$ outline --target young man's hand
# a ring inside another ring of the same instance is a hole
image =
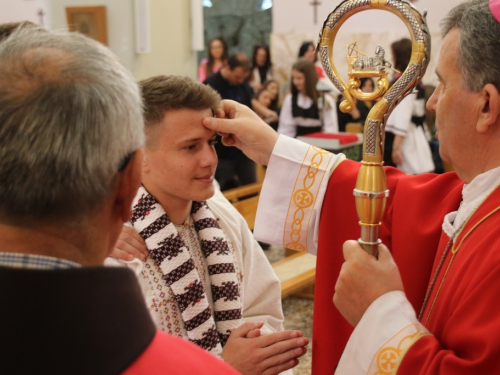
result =
[[[110,256],[114,258],[126,261],[130,261],[136,258],[141,260],[145,260],[148,255],[148,251],[145,243],[142,237],[132,228],[128,226],[124,225],[116,244],[115,247],[111,253]]]
[[[294,367],[299,363],[298,358],[307,352],[306,346],[309,342],[308,338],[302,337],[302,332],[298,331],[282,331],[264,335],[260,335],[260,329],[264,323],[246,322],[241,326],[233,330],[222,352],[222,356],[225,361],[244,375],[251,375],[256,374],[271,375],[278,374]]]

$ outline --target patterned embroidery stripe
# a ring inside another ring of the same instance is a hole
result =
[[[162,215],[156,220],[141,231],[139,233],[144,240],[148,239],[150,237],[165,227],[170,224],[170,220],[167,215]]]
[[[175,296],[180,308],[183,313],[189,305],[193,306],[201,301],[201,300],[205,295],[205,291],[203,286],[200,280],[196,280],[184,289],[188,291],[183,294],[176,294]]]
[[[235,268],[234,263],[222,263],[218,264],[210,265],[208,267],[208,271],[210,275],[222,274],[227,273],[235,273]]]
[[[193,318],[184,322],[185,323],[185,327],[187,331],[190,331],[196,328],[211,318],[212,314],[210,307],[207,307],[207,308]]]
[[[212,253],[217,252],[217,255],[228,255],[230,252],[229,247],[227,243],[224,238],[216,238],[212,241],[206,240],[202,240],[200,241],[202,250],[203,250],[205,257],[208,258]]]
[[[210,350],[216,347],[219,342],[219,339],[218,334],[214,326],[208,330],[208,331],[203,333],[204,338],[200,339],[197,339],[191,340],[193,343],[207,350]]]
[[[195,227],[195,228],[198,232],[204,229],[211,228],[215,228],[220,229],[220,228],[216,219],[212,218],[204,218],[199,220],[194,223]]]
[[[224,301],[236,301],[240,295],[238,286],[233,280],[228,282],[222,282],[222,286],[212,285],[212,296],[214,302],[220,299],[224,298]]]
[[[192,257],[190,259],[178,267],[167,274],[163,276],[164,280],[166,281],[169,286],[183,277],[192,271],[195,267]]]
[[[158,203],[154,197],[150,195],[145,193],[146,194],[142,194],[137,203],[133,208],[133,213],[131,219],[131,223],[133,224],[140,219],[143,220],[148,212],[155,209],[154,205]]]
[[[191,210],[191,214],[195,214],[202,208],[207,208],[208,210],[208,206],[206,202],[207,201],[193,201]]]
[[[185,250],[182,248],[185,246],[184,243],[178,234],[172,234],[172,235],[157,243],[159,247],[150,250],[150,256],[154,259],[159,267],[165,259],[172,260]]]
[[[241,309],[231,309],[233,310],[217,311],[214,312],[214,316],[216,321],[224,321],[241,319],[242,315],[241,313]]]

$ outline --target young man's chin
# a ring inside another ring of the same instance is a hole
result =
[[[207,200],[214,196],[215,192],[215,188],[213,184],[210,184],[199,190],[195,195],[196,195],[195,201],[202,201]]]

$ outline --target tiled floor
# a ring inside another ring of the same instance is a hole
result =
[[[304,336],[310,338],[310,343],[308,346],[308,352],[300,359],[300,363],[294,370],[294,375],[309,375],[311,371],[312,329],[313,300],[294,297],[287,297],[282,301],[283,305],[283,310],[285,318],[285,329],[294,329],[303,331]],[[286,255],[283,247],[272,246],[264,252],[271,263],[281,259]]]

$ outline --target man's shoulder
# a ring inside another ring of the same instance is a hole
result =
[[[173,375],[190,373],[197,374],[237,374],[237,372],[228,365],[211,354],[197,346],[183,339],[169,335],[163,332],[158,331],[152,341],[144,351],[123,373],[125,375],[133,375],[148,374],[152,375],[168,373]],[[186,361],[187,357],[192,360]]]
[[[207,204],[212,208],[217,208],[232,209],[236,210],[231,203],[224,195],[219,189],[215,189],[215,192],[213,196],[207,200]]]

